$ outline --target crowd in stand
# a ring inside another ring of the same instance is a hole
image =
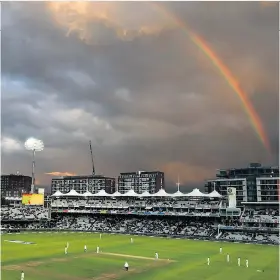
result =
[[[29,206],[27,207],[1,207],[1,219],[2,221],[6,221],[13,220],[11,221],[28,220],[39,220],[48,219],[49,217],[49,209],[41,206]]]
[[[145,199],[147,200],[124,199],[82,199],[64,198],[64,199],[60,198],[58,199],[54,199],[51,204],[52,207],[57,208],[85,207],[94,208],[111,208],[113,209],[129,207],[138,208],[165,208],[163,209],[170,208],[190,208],[205,209],[218,208],[220,203],[219,201],[199,201],[175,200],[173,199],[167,200]]]
[[[8,229],[14,229],[16,228],[34,230],[46,229],[63,230],[76,230],[98,232],[105,232],[124,233],[146,235],[158,235],[178,237],[203,238],[225,240],[230,241],[257,242],[279,244],[279,231],[277,232],[277,228],[279,229],[278,214],[278,210],[254,211],[252,210],[244,211],[241,217],[232,218],[224,217],[214,218],[203,217],[194,214],[199,210],[193,210],[194,217],[153,216],[141,215],[143,216],[130,215],[89,214],[53,213],[50,220],[50,209],[42,207],[30,206],[12,208],[11,207],[1,208],[2,227]],[[245,225],[252,228],[258,227],[258,229],[274,227],[274,231],[250,231],[234,230]],[[217,228],[221,225],[234,228],[230,230],[225,228]]]
[[[246,209],[243,214],[241,218],[241,221],[245,223],[248,222],[252,222],[271,223],[279,223],[279,210],[277,209],[266,209],[262,210]]]

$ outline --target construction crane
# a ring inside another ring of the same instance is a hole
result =
[[[91,155],[92,167],[92,175],[95,175],[95,169],[94,165],[93,154],[92,150],[91,141],[89,141],[89,146]]]

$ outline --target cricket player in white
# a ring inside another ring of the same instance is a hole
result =
[[[100,232],[100,239],[102,239],[102,234]]]
[[[128,271],[129,266],[127,262],[126,261],[124,266],[126,271]]]
[[[238,257],[238,266],[240,266],[240,257]]]
[[[87,246],[85,244],[84,248],[84,252],[87,252]]]
[[[158,259],[158,253],[155,253],[155,259]]]
[[[210,263],[210,258],[207,258],[207,264],[209,267]]]
[[[222,247],[220,247],[220,253],[222,253]]]
[[[68,249],[66,245],[65,250],[65,254],[67,254],[68,253]]]
[[[99,253],[100,249],[98,245],[97,248],[96,253]]]
[[[247,269],[249,266],[249,262],[247,258],[245,262]]]
[[[133,238],[131,238],[131,243],[133,243]]]
[[[231,261],[230,260],[230,257],[228,253],[227,255],[227,262]]]
[[[25,277],[23,270],[21,273],[21,280],[24,280],[24,275]]]

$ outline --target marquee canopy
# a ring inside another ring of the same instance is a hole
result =
[[[149,195],[152,197],[166,197],[171,195],[167,193],[166,192],[165,190],[161,188],[157,193]]]
[[[157,193],[153,194],[151,194],[147,191],[146,191],[141,194],[136,193],[134,190],[130,190],[127,192],[123,194],[117,191],[115,193],[111,194],[107,193],[105,190],[101,190],[97,193],[92,193],[88,191],[84,192],[86,193],[81,194],[72,189],[70,192],[64,194],[59,191],[57,191],[51,196],[54,197],[72,197],[76,196],[91,197],[140,197],[171,197],[169,198],[176,197],[199,197],[204,198],[202,197],[215,198],[219,198],[224,197],[215,190],[212,192],[208,194],[202,193],[199,189],[195,188],[189,193],[183,193],[179,190],[173,194],[167,193],[164,189],[160,189]]]
[[[178,189],[178,191],[170,195],[173,197],[183,197],[187,195],[185,194],[184,194],[180,191]]]
[[[209,197],[208,195],[201,192],[199,192],[201,191],[197,188],[193,189],[190,193],[188,193],[183,196],[190,197]]]
[[[52,197],[56,197],[64,195],[65,194],[61,193],[59,190],[55,192],[52,196]]]
[[[79,193],[73,189],[71,191],[65,194],[62,194],[62,196],[82,196],[84,195]]]
[[[122,195],[122,196],[129,197],[139,197],[139,194],[138,194],[133,190],[132,189],[127,192],[123,194]]]
[[[214,198],[220,198],[223,196],[215,190],[210,193],[206,195],[209,197]]]

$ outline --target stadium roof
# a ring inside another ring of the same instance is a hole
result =
[[[104,190],[103,189],[101,190],[97,193],[93,194],[93,196],[97,196],[102,197],[112,196],[112,194],[109,194]]]
[[[180,191],[178,189],[178,191],[170,195],[173,197],[182,197],[187,195],[185,194],[184,194]]]
[[[179,190],[173,194],[167,193],[164,189],[160,189],[157,193],[153,194],[151,194],[147,191],[146,191],[141,194],[136,193],[134,190],[130,190],[127,192],[123,194],[117,191],[115,193],[111,194],[107,193],[105,190],[101,190],[97,193],[92,193],[88,191],[84,192],[86,193],[81,194],[72,189],[71,191],[65,194],[60,192],[61,191],[56,191],[52,196],[52,197],[56,197],[67,196],[65,197],[73,196],[94,197],[201,197],[216,198],[220,198],[223,196],[220,194],[215,190],[209,194],[202,193],[198,188],[194,189],[189,193],[183,193]]]
[[[113,197],[118,197],[123,195],[119,192],[117,191],[112,194]]]
[[[59,190],[55,192],[52,196],[55,197],[61,196],[65,194],[62,194]]]
[[[166,193],[164,189],[161,188],[157,193],[150,195],[153,197],[163,197],[170,196],[170,194]]]
[[[121,195],[123,196],[138,197],[139,197],[139,194],[138,194],[133,190],[132,189],[127,192]]]
[[[79,193],[73,189],[71,191],[65,194],[62,195],[65,196],[82,196],[84,195]]]
[[[144,193],[139,194],[139,197],[149,197],[152,195],[147,191],[142,192]]]
[[[193,189],[190,193],[188,193],[183,196],[192,197],[209,197],[209,195],[207,194],[205,194],[201,192],[199,192],[201,191],[197,188]]]
[[[219,198],[223,196],[215,190],[210,193],[206,195],[213,198]]]
[[[87,191],[81,195],[84,195],[82,196],[89,197],[94,196],[94,194],[90,193],[92,192]]]

